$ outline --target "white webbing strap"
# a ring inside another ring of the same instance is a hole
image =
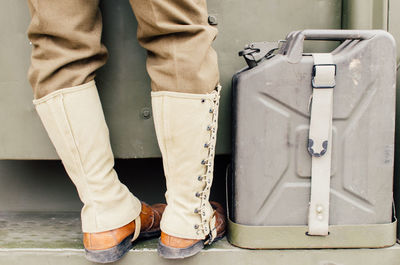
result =
[[[333,88],[335,85],[335,79],[336,67],[333,63],[332,55],[329,53],[321,53],[319,54],[313,54],[314,62],[312,85],[313,89],[308,146],[308,150],[312,158],[311,181],[311,194],[308,224],[308,234],[313,235],[324,236],[328,235],[329,215],[329,203],[330,187],[331,165],[332,135]]]
[[[204,244],[209,244],[213,243],[217,236],[216,221],[216,212],[214,211],[209,223],[210,228],[210,232],[207,239],[206,240]]]
[[[139,237],[141,229],[141,220],[140,215],[134,220],[135,222],[135,229],[134,234],[132,240],[132,242],[136,240]]]

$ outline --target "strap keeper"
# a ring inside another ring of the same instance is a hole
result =
[[[336,64],[315,64],[313,65],[312,74],[312,87],[315,88],[327,89],[328,88],[334,88],[336,84],[335,79],[337,68]],[[319,74],[317,73],[321,71],[323,71],[323,73]],[[329,73],[333,70],[333,75]],[[334,67],[333,68],[335,69],[328,69],[330,68]],[[333,78],[329,77],[333,76]],[[319,71],[317,70],[320,69]],[[329,75],[328,77],[326,76]]]

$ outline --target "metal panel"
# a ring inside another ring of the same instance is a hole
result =
[[[110,58],[106,66],[99,71],[97,79],[107,121],[110,128],[112,145],[116,158],[126,158],[155,157],[160,156],[157,144],[152,120],[148,113],[151,108],[149,79],[145,70],[145,52],[136,42],[136,22],[128,2],[124,0],[103,0],[101,6],[104,18],[104,41],[110,52]],[[216,17],[220,33],[215,43],[215,47],[218,52],[221,75],[221,82],[223,86],[217,149],[218,154],[230,153],[230,88],[231,78],[235,71],[243,66],[242,60],[236,54],[247,42],[268,39],[275,40],[284,38],[287,31],[303,28],[341,28],[341,0],[267,0],[246,1],[228,0],[224,1],[208,0],[209,13]],[[31,102],[32,94],[26,76],[29,63],[30,49],[29,42],[26,36],[26,30],[29,23],[29,16],[26,1],[18,0],[3,0],[0,12],[0,23],[8,27],[0,27],[0,34],[7,37],[0,40],[0,90],[2,94],[0,98],[0,119],[2,123],[0,130],[0,159],[56,159],[57,156],[36,114]],[[328,46],[323,43],[322,48]]]
[[[342,27],[345,29],[381,29],[388,30],[388,15],[389,1],[390,1],[390,6],[394,0],[343,0],[343,18]],[[396,10],[391,6],[391,10]]]
[[[389,23],[388,30],[392,33],[395,38],[397,42],[397,92],[396,99],[397,103],[396,116],[396,138],[395,159],[395,163],[394,168],[395,172],[394,185],[394,196],[397,215],[399,215],[400,211],[400,74],[399,70],[400,54],[400,18],[399,14],[400,8],[400,1],[396,0],[390,0],[389,5]],[[400,238],[400,224],[398,224],[398,238]]]
[[[389,8],[388,17],[389,15],[388,22],[388,31],[393,35],[396,40],[397,44],[397,51],[398,61],[399,63],[400,49],[400,18],[399,14],[400,6],[400,1],[396,0],[390,0],[389,4]]]

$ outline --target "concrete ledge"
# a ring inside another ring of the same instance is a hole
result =
[[[142,247],[131,250],[128,254],[115,264],[139,264],[143,265],[150,264],[213,264],[223,265],[227,264],[254,265],[264,264],[273,265],[374,265],[396,265],[400,264],[400,245],[389,248],[381,249],[354,249],[332,250],[248,250],[240,249],[230,246],[228,242],[224,240],[212,247],[204,250],[196,256],[183,260],[175,261],[165,260],[159,257],[155,247],[157,240],[152,240],[145,243],[152,247]],[[85,259],[83,249],[0,249],[0,264],[4,265],[49,264],[64,265],[93,264]]]
[[[84,259],[84,252],[81,240],[79,213],[54,213],[0,212],[0,265],[69,265],[94,264]],[[137,242],[132,250],[123,258],[114,264],[140,265],[155,264],[188,264],[247,265],[257,265],[261,264],[276,265],[400,265],[400,244],[389,248],[375,249],[339,249],[293,250],[250,250],[233,247],[224,239],[215,243],[210,247],[206,248],[196,256],[184,260],[174,261],[161,259],[157,253],[157,239]]]

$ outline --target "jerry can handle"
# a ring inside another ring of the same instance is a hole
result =
[[[374,31],[368,30],[306,30],[299,32],[305,37],[302,39],[311,40],[337,40],[358,39],[368,39],[374,36]]]
[[[336,41],[352,39],[358,39],[362,40],[369,39],[376,35],[379,32],[383,32],[380,30],[305,30],[301,31],[296,31],[289,33],[286,39],[286,44],[280,53],[287,55],[289,63],[298,63],[301,59],[303,52],[304,40],[327,40]]]

